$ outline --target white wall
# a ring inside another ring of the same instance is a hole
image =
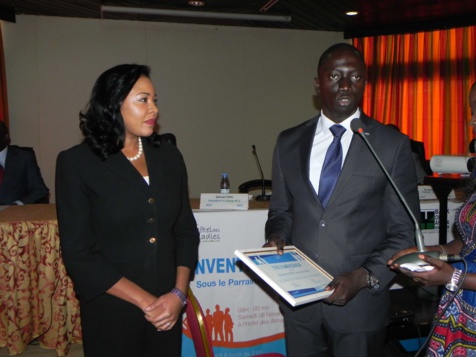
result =
[[[331,44],[344,41],[342,33],[309,31],[188,25],[126,21],[78,19],[20,15],[15,23],[2,22],[5,54],[11,137],[14,144],[34,147],[46,182],[51,191],[54,203],[54,176],[55,162],[58,152],[81,141],[78,113],[86,105],[94,80],[105,70],[120,63],[137,63],[151,65],[152,77],[158,96],[161,132],[171,132],[175,134],[188,168],[191,197],[199,197],[200,192],[217,192],[221,172],[229,172],[233,193],[241,182],[260,177],[250,147],[256,145],[265,178],[271,178],[271,163],[273,147],[278,133],[315,115],[316,109],[313,81],[319,56]]]

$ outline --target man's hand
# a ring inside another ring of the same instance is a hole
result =
[[[277,248],[277,252],[280,256],[281,255],[283,254],[283,250],[285,245],[285,241],[276,234],[271,234],[267,239],[266,243],[263,246],[263,248],[268,247],[275,247]]]
[[[330,304],[339,305],[343,306],[353,298],[363,288],[367,287],[367,273],[364,269],[360,268],[353,271],[340,274],[326,287],[326,290],[335,290],[332,294],[323,301]]]

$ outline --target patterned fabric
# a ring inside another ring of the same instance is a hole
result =
[[[442,318],[438,321],[429,343],[427,356],[436,357],[446,356],[461,357],[476,357],[476,291],[470,290],[460,290],[454,300],[448,308]],[[463,240],[464,244],[461,254],[463,255],[468,267],[468,273],[476,273],[476,194],[473,194],[467,202],[460,208],[456,211],[456,227]],[[451,297],[451,293],[446,290],[441,299],[436,316],[439,316],[441,312],[446,306]],[[462,262],[453,264],[455,268],[464,270],[464,266]]]
[[[56,350],[58,356],[66,356],[72,343],[81,343],[81,333],[79,309],[79,304],[75,297],[71,279],[67,276],[60,253],[58,230],[56,219],[38,221],[20,220],[8,220],[9,212],[22,211],[28,217],[28,208],[37,209],[42,206],[54,213],[54,205],[28,205],[26,206],[13,206],[3,211],[0,223],[0,346],[8,348],[9,354],[14,355],[21,353],[33,339],[38,339],[42,347]]]

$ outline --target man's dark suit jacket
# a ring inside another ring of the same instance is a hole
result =
[[[186,168],[181,155],[175,145],[163,144],[158,148],[152,146],[146,139],[142,139],[150,181],[149,185],[122,153],[115,154],[103,161],[84,143],[62,152],[58,156],[56,170],[56,203],[63,260],[82,301],[89,301],[104,293],[122,277],[127,278],[156,296],[169,292],[175,285],[177,266],[186,266],[193,270],[197,261],[199,238],[197,227],[189,202]]]
[[[363,289],[343,307],[321,303],[323,312],[332,329],[340,333],[364,332],[382,328],[386,324],[389,314],[389,292],[387,288],[395,274],[387,266],[387,261],[399,250],[415,245],[414,235],[415,227],[395,192],[362,138],[354,134],[339,179],[326,208],[323,208],[309,179],[310,154],[319,116],[280,134],[275,148],[273,160],[273,195],[270,203],[269,218],[266,224],[266,236],[275,232],[289,244],[295,245],[333,276],[365,266],[373,272],[379,280],[381,288],[379,292]],[[419,217],[419,203],[415,170],[408,137],[362,114],[361,118],[366,136],[406,199],[414,214]],[[303,323],[311,320],[318,309],[312,304],[296,309],[291,315],[289,306],[283,304],[284,314]]]
[[[0,205],[10,205],[17,200],[25,204],[31,204],[48,197],[49,191],[45,184],[38,166],[35,153],[33,149],[11,145],[8,149],[6,158],[4,175],[2,183],[0,185]]]

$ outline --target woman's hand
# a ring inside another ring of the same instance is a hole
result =
[[[420,283],[425,286],[437,286],[446,284],[450,281],[454,271],[454,267],[451,265],[443,261],[436,258],[431,257],[423,253],[418,255],[418,258],[430,265],[434,267],[433,269],[428,271],[422,272],[413,272],[407,269],[401,268],[398,265],[394,264],[391,266],[397,269],[402,273],[411,278],[416,282]]]
[[[394,263],[395,260],[402,256],[407,255],[407,254],[416,252],[418,248],[416,247],[417,246],[402,250],[396,253],[387,263],[388,267],[389,265],[391,269],[396,269],[397,267]]]
[[[156,327],[158,331],[166,331],[172,329],[173,327],[178,321],[181,316],[182,308],[183,310],[182,302],[179,297],[174,294],[170,292],[158,298],[150,305],[145,309],[145,318],[150,322]]]

